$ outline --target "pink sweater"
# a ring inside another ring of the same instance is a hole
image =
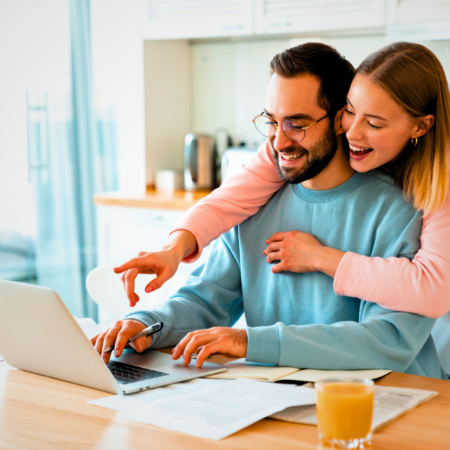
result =
[[[403,258],[393,258],[368,257],[349,252],[345,254],[338,267],[335,278],[334,287],[336,294],[354,297],[379,304],[386,309],[410,312],[436,318],[450,311],[450,197],[444,207],[424,219],[421,240],[421,247],[413,261]],[[268,145],[264,144],[258,151],[255,157],[242,167],[242,171],[186,212],[173,230],[182,229],[190,231],[197,239],[199,252],[189,256],[183,262],[193,262],[198,258],[204,247],[219,236],[257,212],[284,183],[279,176]]]

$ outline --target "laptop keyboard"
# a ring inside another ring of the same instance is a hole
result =
[[[140,367],[114,361],[107,364],[109,369],[117,381],[122,384],[127,384],[131,383],[155,378],[168,375],[167,373],[161,372]]]

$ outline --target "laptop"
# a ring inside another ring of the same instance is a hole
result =
[[[65,305],[54,290],[47,288],[21,283],[0,280],[0,354],[8,365],[23,370],[120,395],[128,394],[226,371],[226,367],[206,362],[199,369],[193,365],[185,366],[179,361],[174,361],[170,355],[152,350],[147,350],[140,354],[131,349],[126,349],[120,358],[112,356],[109,365],[105,364]]]

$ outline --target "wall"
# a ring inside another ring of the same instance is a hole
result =
[[[335,47],[355,65],[359,64],[365,56],[384,45],[386,41],[382,36],[367,36],[363,37],[346,37],[295,39],[280,39],[253,41],[210,43],[192,43],[191,48],[191,86],[193,131],[212,133],[219,126],[225,126],[230,130],[237,143],[243,140],[251,145],[258,145],[264,139],[258,135],[251,120],[264,109],[265,93],[269,76],[269,64],[274,55],[290,47],[306,42],[312,41],[325,43]]]
[[[190,105],[189,45],[187,40],[170,40],[168,41],[146,41],[144,47],[145,101],[146,155],[146,180],[148,185],[154,184],[154,173],[158,170],[183,168],[183,140],[185,135],[191,131]]]
[[[311,41],[322,42],[333,46],[357,67],[367,55],[389,43],[385,36],[376,35],[372,36],[349,36],[270,39],[245,41],[226,41],[208,42],[194,41],[187,45],[185,41],[171,41],[176,48],[175,57],[170,64],[161,61],[161,57],[152,59],[150,53],[146,51],[145,65],[146,69],[146,117],[147,153],[147,182],[152,179],[154,171],[160,169],[179,169],[182,165],[182,137],[188,123],[192,132],[213,134],[220,127],[226,127],[232,134],[235,145],[244,142],[251,146],[257,146],[265,140],[254,128],[251,119],[261,112],[264,106],[266,88],[269,77],[269,64],[274,55],[292,46]],[[450,41],[420,41],[436,53],[450,80]],[[181,125],[177,131],[172,131],[170,140],[164,133],[168,132],[166,125],[154,114],[161,109],[167,118],[172,110]],[[175,65],[174,61],[181,61],[177,75],[161,76],[162,70],[167,67],[173,72]],[[158,84],[151,77],[151,70],[158,70]],[[153,51],[165,42],[152,41]],[[189,79],[190,96],[186,94],[186,84]],[[188,54],[189,60],[189,70],[186,74],[186,58]],[[161,145],[151,145],[154,139]],[[169,98],[170,102],[163,104],[165,98]]]
[[[147,0],[124,1],[120,0],[91,0],[92,55],[94,76],[95,108],[97,113],[104,112],[117,122],[118,143],[119,188],[123,191],[141,191],[145,189],[145,139],[144,116],[144,58],[143,41],[146,29]]]

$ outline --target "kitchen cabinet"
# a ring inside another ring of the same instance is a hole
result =
[[[450,21],[450,1],[446,0],[388,0],[388,20],[389,24],[416,24],[433,22]]]
[[[150,190],[144,193],[129,195],[118,192],[99,194],[95,195],[94,202],[97,207],[97,231],[98,265],[113,264],[121,264],[137,255],[141,251],[157,251],[166,240],[169,233],[184,212],[208,194],[210,190],[191,192],[180,191],[172,192],[158,192],[154,190]],[[207,252],[204,252],[201,258],[193,264],[180,264],[181,273],[188,274],[196,267],[204,262]]]
[[[369,28],[380,28],[385,26],[385,0],[317,0],[313,1],[307,0],[255,0],[255,30],[256,34],[270,35],[347,30],[365,30]]]
[[[268,35],[284,36],[314,33],[378,31],[392,25],[421,24],[446,21],[450,19],[450,1],[444,0],[270,0],[148,0],[148,11],[146,39],[152,40],[171,39],[192,39],[261,36]]]
[[[380,28],[385,26],[385,0],[235,0],[231,1],[221,0],[148,0],[147,39],[185,39],[231,37],[242,37],[254,35],[284,35],[314,32],[348,30],[360,30],[370,28]]]
[[[253,0],[148,0],[148,28],[147,39],[176,39],[221,37],[248,36],[252,34],[252,12]]]

